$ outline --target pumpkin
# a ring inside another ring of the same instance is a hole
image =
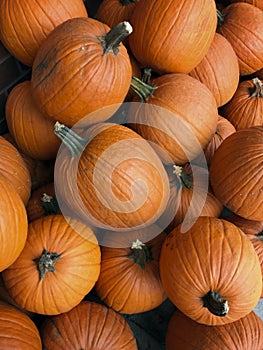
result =
[[[219,147],[220,145],[223,141],[225,139],[236,131],[235,127],[232,125],[230,121],[218,114],[218,118],[216,130],[212,138],[209,142],[204,151],[205,156],[208,164],[211,164],[212,159],[216,151]]]
[[[71,219],[67,220],[60,214],[41,217],[28,225],[28,234],[27,241],[18,259],[2,273],[3,279],[6,287],[10,295],[19,306],[29,311],[41,314],[53,315],[68,311],[81,302],[84,297],[93,287],[99,275],[100,269],[100,249],[93,231],[86,225],[82,222]]]
[[[45,320],[41,327],[41,335],[44,348],[49,350],[64,349],[89,349],[100,350],[104,349],[119,350],[137,350],[136,340],[132,331],[126,320],[119,314],[103,305],[93,302],[87,301],[83,301],[78,305],[68,312],[55,316],[53,316]]]
[[[1,301],[0,304],[0,348],[3,349],[35,350],[42,350],[42,345],[40,335],[38,330],[35,324],[25,313],[10,305]]]
[[[215,195],[221,202],[224,206],[234,213],[244,218],[258,221],[262,220],[263,214],[262,201],[263,203],[263,194],[262,190],[263,184],[262,172],[263,148],[263,127],[258,126],[237,131],[224,140],[216,152],[212,160],[210,168],[210,181],[212,189]]]
[[[38,109],[33,100],[31,93],[30,81],[26,80],[16,85],[9,93],[5,107],[5,112],[8,128],[16,143],[20,150],[31,157],[42,160],[51,160],[55,158],[60,145],[60,140],[55,136],[53,131],[54,127],[54,122],[46,118]]]
[[[259,8],[259,9],[263,10],[263,1],[261,0],[230,0],[230,3],[239,2],[245,2],[250,4],[254,6]]]
[[[55,127],[55,133],[63,140],[63,146],[56,159],[54,183],[58,201],[61,211],[69,216],[78,216],[90,225],[114,231],[119,231],[141,228],[148,226],[158,219],[166,207],[169,196],[169,184],[167,175],[161,161],[147,141],[139,135],[125,126],[112,123],[99,123],[86,129],[81,127],[72,130],[58,123]]]
[[[26,242],[27,234],[28,224],[25,207],[23,202],[16,190],[12,185],[7,179],[7,178],[0,174],[1,199],[0,202],[0,218],[1,216],[0,225],[0,239],[1,243],[0,248],[0,271],[2,271],[12,264],[16,260],[20,254]]]
[[[124,100],[130,86],[132,71],[129,55],[121,41],[131,33],[132,29],[128,22],[123,22],[111,29],[105,24],[95,19],[89,18],[73,18],[63,23],[54,29],[38,51],[32,68],[31,87],[32,95],[38,107],[47,117],[71,127],[78,121],[87,116],[86,123],[95,123],[109,118]],[[105,114],[100,114],[100,120],[93,113],[92,118],[88,115],[97,110],[102,109],[110,105],[112,106],[110,116],[108,108]]]
[[[233,350],[261,350],[263,342],[263,321],[253,312],[249,313],[248,315],[236,321],[229,324],[211,327],[209,326],[200,324],[192,320],[179,311],[175,311],[169,322],[166,334],[166,350],[182,349],[187,350],[220,350],[224,349]]]
[[[177,73],[173,73],[160,76],[152,80],[147,84],[133,76],[131,85],[138,96],[129,107],[128,118],[131,127],[143,137],[151,142],[152,146],[156,145],[155,149],[158,154],[164,163],[173,163],[181,165],[197,157],[207,145],[216,130],[218,112],[215,99],[211,91],[202,83],[186,74]]]
[[[193,68],[199,64],[207,52],[211,44],[216,31],[216,27],[217,23],[215,2],[208,0],[198,0],[193,2],[190,0],[177,0],[168,2],[165,0],[144,0],[137,3],[130,20],[134,30],[128,39],[131,50],[138,61],[145,67],[149,67],[160,74],[169,73],[189,73]]]
[[[22,156],[16,147],[14,146],[2,136],[0,136],[0,173],[6,177],[14,187],[20,196],[25,205],[28,201],[31,190],[31,180],[29,171],[26,165]]]
[[[146,241],[150,231],[156,229],[149,227],[144,232],[136,230],[128,233],[119,232],[114,234],[111,240],[111,233],[107,231],[107,241],[110,241],[110,247],[106,246],[101,246],[101,272],[95,286],[96,291],[101,300],[108,306],[118,312],[129,314],[134,314],[149,311],[157,307],[163,303],[166,297],[161,281],[159,271],[159,257],[162,244],[166,235],[164,232],[160,233],[150,241]],[[130,246],[125,247],[128,240],[131,241]],[[101,245],[106,243],[103,240]]]
[[[74,17],[87,17],[88,15],[83,0],[69,1],[56,0],[55,5],[53,2],[42,0],[33,0],[29,2],[25,0],[18,1],[16,0],[2,0],[0,8],[0,25],[1,29],[0,34],[0,39],[3,44],[11,54],[24,64],[28,66],[32,66],[34,59],[39,48],[45,40],[50,32],[52,32],[55,27],[67,20]]]
[[[239,66],[236,54],[232,46],[227,39],[218,33],[216,33],[208,51],[202,60],[189,74],[191,76],[197,79],[208,87],[212,92],[216,100],[218,108],[230,100],[234,94],[238,86],[239,80]]]
[[[181,224],[170,232],[163,244],[160,257],[160,272],[165,292],[169,298],[179,310],[196,322],[208,325],[222,325],[236,321],[247,315],[254,309],[258,302],[262,291],[262,277],[259,259],[251,243],[243,231],[230,222],[214,217],[199,217],[187,232],[181,232]]]
[[[218,23],[217,32],[225,37],[231,44],[238,58],[241,76],[247,75],[255,72],[263,67],[263,12],[258,8],[250,4],[242,2],[236,2],[225,7],[222,12],[218,11]],[[253,21],[249,20],[253,17]]]
[[[263,84],[261,80],[257,78],[246,80],[239,83],[238,87],[234,95],[230,101],[225,105],[221,109],[221,114],[231,122],[237,130],[247,128],[251,126],[263,126]]]

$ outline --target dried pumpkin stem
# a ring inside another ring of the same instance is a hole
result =
[[[110,53],[111,52],[115,54],[113,55],[117,55],[119,51],[119,46],[122,41],[132,33],[133,29],[129,22],[125,21],[118,24],[111,29],[107,34],[103,36],[99,36],[98,39],[100,40],[104,50],[104,54]]]
[[[263,84],[260,79],[256,77],[257,78],[252,79],[252,80],[254,84],[255,88],[253,92],[250,96],[251,97],[263,97]]]
[[[41,198],[41,205],[44,210],[45,215],[50,215],[59,213],[60,209],[57,201],[56,198],[45,193],[44,192]]]
[[[219,294],[217,292],[210,290],[206,295],[202,297],[203,305],[214,315],[222,317],[226,316],[228,314],[229,308],[227,300],[223,300],[223,297]]]
[[[151,85],[147,84],[140,79],[134,76],[132,76],[131,84],[130,86],[134,92],[138,94],[141,99],[142,102],[145,102],[153,95],[156,88],[154,85]]]
[[[144,271],[145,267],[145,266],[148,261],[153,260],[151,252],[151,247],[148,246],[143,243],[139,240],[137,239],[136,241],[132,243],[131,249],[132,253],[128,255],[128,258],[132,258],[136,264],[139,264]]]
[[[62,256],[59,254],[55,253],[51,253],[49,252],[44,248],[40,258],[39,258],[32,260],[36,263],[39,273],[40,281],[43,280],[43,279],[48,272],[53,272],[55,271],[54,266],[57,261]]]

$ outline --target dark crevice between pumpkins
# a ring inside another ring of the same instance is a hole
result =
[[[136,2],[136,0],[119,0],[120,4],[124,6],[127,6],[131,4]]]
[[[221,26],[223,23],[225,19],[226,15],[226,13],[223,14],[220,10],[217,9],[216,11],[217,15],[217,27]]]
[[[170,184],[172,184],[176,186],[180,189],[185,188],[192,190],[193,182],[193,176],[192,171],[186,171],[186,170],[183,166],[171,165],[167,165],[166,168]]]
[[[61,254],[50,252],[49,252],[44,248],[42,253],[40,257],[33,260],[37,267],[39,273],[39,277],[40,281],[43,280],[43,279],[48,272],[55,272],[55,264],[59,259],[61,256]]]
[[[153,260],[150,246],[148,246],[137,239],[136,241],[132,243],[131,250],[131,254],[130,254],[126,257],[133,259],[134,259],[135,264],[138,264],[144,271],[147,262]]]
[[[103,36],[98,36],[98,40],[99,39],[104,50],[104,54],[110,53],[110,52],[114,54],[114,55],[118,55],[119,50],[119,46],[122,41],[131,34],[133,29],[129,22],[125,21],[120,23],[113,27],[112,28],[108,33]]]
[[[60,209],[57,201],[56,198],[45,193],[43,193],[43,194],[41,197],[41,205],[44,210],[44,216],[57,214],[60,212]]]
[[[214,315],[216,316],[223,317],[227,315],[229,310],[229,308],[227,300],[224,300],[222,296],[216,292],[212,290],[202,297],[203,305],[206,308]]]
[[[152,97],[156,88],[154,85],[150,85],[146,83],[140,79],[134,76],[132,76],[131,85],[130,85],[132,90],[136,93],[137,93],[140,98],[142,102],[147,102],[148,99]]]

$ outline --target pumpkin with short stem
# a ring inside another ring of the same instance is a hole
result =
[[[20,254],[25,245],[27,236],[28,224],[25,207],[23,202],[13,185],[9,182],[7,178],[0,174],[1,199],[0,200],[0,239],[1,243],[0,248],[0,271],[2,271],[12,264],[16,260]]]
[[[263,12],[258,8],[250,4],[243,2],[237,2],[229,5],[220,12],[218,10],[218,23],[217,32],[225,37],[231,44],[238,58],[240,71],[241,76],[251,74],[262,68],[263,64]]]
[[[111,106],[111,114],[109,108],[104,114],[100,114],[100,119],[93,114],[93,118],[86,118],[86,122],[93,123],[106,120],[116,111],[124,100],[130,86],[132,71],[129,55],[122,42],[132,31],[131,25],[127,22],[120,23],[112,29],[104,23],[92,18],[73,18],[56,27],[41,46],[37,53],[32,69],[31,85],[32,95],[38,107],[47,117],[71,127],[77,122],[94,111]]]
[[[35,57],[38,50],[41,45],[56,26],[71,18],[78,17],[87,17],[88,13],[82,0],[68,1],[56,0],[55,5],[52,1],[40,0],[33,0],[29,2],[26,0],[16,1],[18,0],[2,0],[0,8],[0,25],[1,29],[0,34],[0,39],[9,52],[21,62],[26,65],[32,66]]]
[[[253,126],[263,126],[263,82],[257,78],[246,80],[239,83],[238,87],[234,95],[230,101],[220,109],[220,113],[232,123],[237,130],[247,128]]]
[[[27,203],[30,196],[31,188],[31,179],[29,171],[23,158],[18,149],[8,141],[2,136],[0,136],[0,173],[5,176],[8,180],[14,187],[25,205]]]
[[[101,272],[95,287],[97,294],[104,303],[116,311],[127,314],[134,314],[149,311],[157,307],[163,303],[166,297],[159,274],[159,257],[162,244],[166,236],[164,232],[159,233],[157,236],[149,241],[145,241],[142,237],[146,238],[151,234],[147,232],[155,229],[150,227],[141,232],[137,230],[127,233],[119,232],[114,234],[113,239],[110,238],[111,233],[106,233],[111,246],[101,246],[101,252],[102,256],[101,261]],[[129,239],[130,245],[126,248],[126,243]],[[106,244],[103,240],[101,245]]]
[[[18,259],[2,273],[3,279],[6,287],[10,295],[19,306],[27,310],[41,314],[53,315],[68,311],[78,304],[93,287],[98,278],[100,270],[100,249],[93,231],[84,223],[69,218],[65,218],[60,214],[41,217],[28,225],[28,234],[27,241]]]
[[[32,97],[31,92],[30,81],[26,80],[14,86],[10,93],[9,93],[5,107],[5,114],[9,132],[13,137],[17,145],[22,152],[30,156],[30,157],[42,160],[50,160],[55,159],[56,155],[61,143],[59,139],[55,136],[53,131],[54,127],[54,122],[46,118],[38,109]]]
[[[263,1],[261,0],[228,0],[231,2],[229,3],[241,2],[245,2],[257,7],[262,10],[263,10]]]
[[[218,112],[215,99],[211,91],[203,84],[196,79],[186,74],[176,73],[178,74],[165,74],[152,80],[147,84],[135,77],[132,77],[131,85],[138,96],[129,107],[128,121],[133,129],[146,139],[151,142],[152,146],[156,145],[156,151],[164,163],[173,163],[181,165],[197,157],[207,145],[216,130]]]
[[[163,244],[160,259],[160,271],[164,289],[168,297],[180,311],[197,322],[208,325],[222,325],[236,321],[249,314],[254,309],[258,302],[262,291],[262,277],[259,259],[251,243],[243,231],[231,223],[222,219],[211,217],[199,217],[186,232],[181,232],[181,224],[170,232]]]
[[[113,350],[138,350],[136,340],[132,331],[126,320],[119,314],[103,305],[94,302],[86,301],[82,301],[81,303],[68,312],[46,319],[41,326],[40,331],[44,348],[49,350],[66,349],[89,349],[104,350],[108,349]]]
[[[207,52],[211,44],[216,31],[216,27],[217,23],[215,2],[208,0],[199,0],[195,1],[187,0],[176,0],[168,2],[165,0],[144,0],[137,3],[130,20],[134,30],[128,39],[130,48],[134,55],[143,67],[149,67],[160,74],[167,73],[189,73],[193,68],[199,64]]]
[[[263,193],[262,189],[263,185],[263,179],[262,175],[263,169],[263,126],[257,126],[239,130],[232,134],[224,140],[216,152],[212,160],[209,173],[211,186],[214,193],[224,206],[234,213],[244,218],[258,221],[262,220],[263,210],[262,212]]]
[[[179,311],[175,311],[169,321],[166,333],[166,350],[182,349],[183,350],[221,350],[225,349],[232,350],[261,350],[263,342],[263,322],[253,311],[246,316],[232,323],[213,327],[200,324],[192,320]]]
[[[37,327],[33,321],[23,312],[19,310],[15,307],[1,301],[0,304],[0,348],[4,350],[5,349],[33,350],[42,350],[42,344],[39,332]]]
[[[189,74],[191,76],[197,79],[207,86],[212,92],[215,97],[218,107],[222,106],[230,100],[234,94],[238,86],[239,80],[239,66],[236,54],[232,46],[226,38],[218,33],[216,33],[208,51],[202,60]]]

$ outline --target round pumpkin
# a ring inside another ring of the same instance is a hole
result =
[[[130,20],[134,30],[128,39],[131,50],[139,62],[145,67],[149,67],[160,74],[167,73],[189,73],[193,68],[199,64],[207,52],[211,44],[216,31],[216,27],[217,23],[215,2],[208,0],[199,0],[195,1],[187,0],[176,0],[168,2],[165,0],[144,0],[137,3]]]
[[[93,231],[85,224],[69,219],[67,220],[60,214],[41,217],[28,225],[28,235],[26,244],[20,255],[13,264],[6,269],[2,274],[5,285],[10,295],[19,306],[27,310],[41,314],[53,315],[68,311],[81,302],[84,297],[93,287],[99,275],[100,269],[100,249]],[[77,232],[72,227],[72,226],[77,227]]]
[[[247,234],[254,235],[256,235],[262,232],[263,230],[263,221],[256,221],[243,218],[235,214],[230,214],[232,215],[228,215],[226,218],[227,221],[231,222],[240,228],[244,232]]]
[[[32,66],[34,59],[39,48],[51,31],[61,23],[71,18],[78,17],[87,17],[88,15],[84,4],[82,0],[68,1],[56,0],[56,3],[44,0],[32,0],[29,2],[26,0],[16,1],[18,0],[2,0],[0,8],[0,25],[1,29],[0,34],[0,39],[3,44],[11,54],[24,64],[28,66]]]
[[[3,349],[35,350],[42,350],[42,344],[39,332],[35,324],[25,313],[10,305],[1,301],[0,304],[0,348]]]
[[[97,20],[88,18],[73,18],[63,23],[54,29],[38,51],[32,68],[31,87],[32,95],[38,107],[47,117],[71,127],[77,122],[94,111],[102,109],[112,105],[111,112],[109,107],[106,112],[98,117],[94,114],[85,120],[91,124],[108,119],[119,107],[124,100],[130,86],[132,71],[129,55],[121,41],[131,33],[132,29],[128,22],[123,22],[112,28]]]
[[[262,220],[263,214],[262,201],[263,203],[263,179],[262,175],[263,167],[263,126],[259,127],[252,127],[237,131],[224,140],[216,152],[212,160],[210,168],[210,182],[215,196],[220,200],[222,204],[234,213],[244,218],[258,221]]]
[[[41,335],[44,348],[49,350],[66,349],[81,349],[104,350],[108,349],[115,350],[138,350],[136,340],[132,331],[126,320],[119,314],[103,305],[94,302],[84,301],[71,310],[65,313],[46,319],[41,327]]]
[[[166,350],[173,350],[177,349],[190,350],[221,350],[225,349],[230,350],[261,350],[263,342],[263,321],[253,312],[249,313],[248,315],[232,323],[213,327],[200,324],[192,320],[179,311],[176,311],[172,316],[169,322],[166,334]]]
[[[170,232],[163,244],[160,259],[160,274],[166,294],[179,310],[196,322],[208,325],[222,325],[236,321],[247,315],[254,309],[258,302],[262,291],[262,279],[260,263],[252,244],[244,233],[233,224],[222,219],[211,217],[199,217],[187,232],[181,232],[181,224]]]
[[[239,2],[245,2],[259,8],[259,9],[263,10],[263,1],[261,0],[229,0],[230,3]]]

